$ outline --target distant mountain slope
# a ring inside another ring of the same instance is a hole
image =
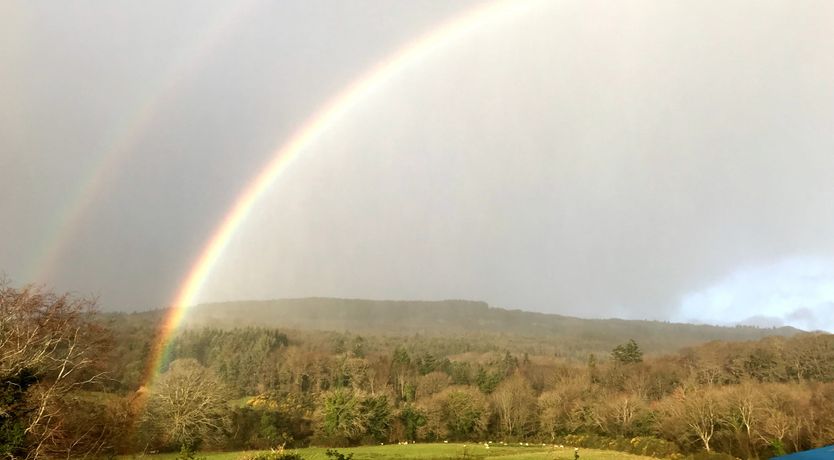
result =
[[[634,337],[647,352],[670,352],[684,347],[715,340],[730,341],[753,340],[768,336],[790,336],[802,331],[789,327],[764,329],[746,326],[726,327],[634,320],[608,319],[584,319],[558,315],[494,308],[483,302],[456,300],[432,301],[383,301],[354,299],[307,298],[261,301],[244,301],[204,304],[193,307],[185,324],[190,327],[210,326],[224,328],[254,326],[288,329],[348,332],[366,335],[402,336],[407,335],[446,336],[496,335],[560,344],[559,348],[567,350],[576,347],[583,349],[610,350],[613,346]]]

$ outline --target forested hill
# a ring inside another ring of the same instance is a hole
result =
[[[651,352],[671,352],[683,347],[714,340],[731,341],[753,340],[772,335],[789,336],[801,331],[793,328],[722,327],[650,321],[611,319],[584,319],[558,315],[494,308],[483,302],[456,300],[432,301],[384,301],[355,299],[308,298],[261,301],[245,301],[203,304],[192,309],[187,321],[188,326],[196,327],[205,326],[227,328],[255,326],[272,328],[348,332],[356,334],[398,336],[421,335],[425,336],[498,335],[507,337],[528,338],[579,345],[584,349],[608,349],[631,338],[639,341],[644,350]]]

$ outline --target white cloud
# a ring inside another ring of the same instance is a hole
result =
[[[683,297],[677,320],[701,322],[715,324],[752,324],[761,326],[788,325],[807,330],[821,329],[834,332],[834,265],[831,260],[815,257],[795,257],[770,264],[739,269],[718,283],[702,290],[688,294]]]

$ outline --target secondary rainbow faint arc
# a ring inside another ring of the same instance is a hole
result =
[[[171,67],[166,75],[141,103],[137,109],[130,112],[132,116],[109,139],[99,158],[75,190],[70,192],[62,207],[55,215],[40,243],[36,246],[38,250],[24,270],[23,278],[35,282],[45,282],[82,226],[86,213],[101,195],[109,178],[120,169],[120,164],[130,155],[156,119],[161,108],[175,97],[182,83],[186,81],[211,57],[212,53],[228,34],[236,29],[244,17],[254,10],[255,0],[241,0],[215,20],[194,42],[195,50]]]
[[[270,186],[306,148],[361,100],[405,68],[461,37],[496,20],[521,13],[530,9],[535,1],[513,1],[505,0],[482,5],[436,28],[401,48],[386,59],[380,62],[331,99],[296,131],[287,142],[276,149],[272,159],[246,187],[213,235],[181,285],[173,303],[169,308],[150,355],[144,381],[146,387],[151,385],[165,362],[171,336],[182,322],[208,276],[229,242],[260,197]]]

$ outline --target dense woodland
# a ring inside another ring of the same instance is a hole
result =
[[[321,322],[313,302],[324,311],[339,303],[348,322],[339,327],[330,316],[326,330],[305,327],[303,308],[293,311],[298,320],[282,328],[256,315],[264,327],[218,322],[216,311],[194,322],[175,337],[162,372],[150,388],[140,386],[163,313],[97,314],[91,301],[3,285],[0,291],[0,380],[0,455],[7,457],[103,455],[198,448],[234,450],[314,445],[333,446],[410,441],[472,441],[557,443],[622,450],[665,458],[724,453],[741,458],[758,458],[834,443],[834,335],[785,329],[715,328],[647,322],[595,321],[495,309],[477,303],[454,302],[433,310],[424,321],[413,317],[416,303],[387,304],[383,313],[375,302],[308,299],[306,314]],[[445,326],[429,333],[430,321],[444,322]],[[724,340],[696,343],[699,330],[707,338]],[[560,333],[560,321],[573,325]],[[387,327],[411,320],[410,326]],[[364,318],[366,327],[353,327]]]

